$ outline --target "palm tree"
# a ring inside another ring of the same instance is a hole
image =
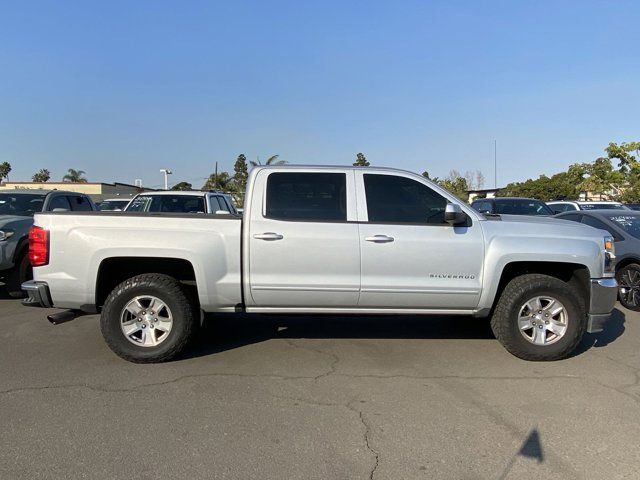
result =
[[[63,182],[78,183],[87,183],[87,179],[84,177],[85,171],[72,169],[68,169],[68,173],[63,176]]]
[[[287,161],[285,160],[278,160],[279,155],[274,155],[270,157],[269,157],[265,163],[264,165],[283,165],[287,163]],[[259,159],[256,161],[249,161],[253,168],[262,164]]]

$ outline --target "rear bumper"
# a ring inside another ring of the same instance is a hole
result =
[[[609,318],[617,300],[618,290],[618,284],[614,278],[604,278],[600,279],[591,279],[590,284],[590,302],[588,314],[588,321],[587,330],[590,334],[602,331],[606,322]]]
[[[31,280],[22,284],[21,289],[27,294],[27,298],[22,300],[22,305],[33,307],[48,308],[52,308],[53,304],[48,286],[46,282],[42,282]]]

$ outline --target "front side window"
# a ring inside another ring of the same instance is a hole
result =
[[[373,222],[405,223],[420,224],[445,224],[444,216],[447,200],[424,184],[405,177],[389,175],[365,174],[364,178],[368,215],[368,221]]]
[[[492,203],[489,201],[476,201],[478,202],[473,202],[473,208],[478,211],[484,213],[491,213],[492,211]]]
[[[346,221],[347,216],[346,205],[346,175],[342,173],[286,173],[271,173],[267,181],[266,204],[265,213],[268,218],[287,220],[318,221]]]

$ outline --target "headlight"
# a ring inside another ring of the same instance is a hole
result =
[[[610,236],[604,236],[604,271],[610,273],[615,272],[615,251],[614,238]]]
[[[10,231],[6,231],[0,230],[0,241],[4,241],[11,237],[14,233],[15,232]]]

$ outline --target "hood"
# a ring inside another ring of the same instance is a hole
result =
[[[28,216],[0,215],[0,229],[5,228],[10,228],[17,231],[22,231],[20,230],[28,231],[29,227],[33,224],[33,218]]]
[[[558,237],[581,238],[601,238],[606,235],[610,235],[610,233],[578,222],[551,217],[543,216],[507,215],[500,215],[499,217],[489,218],[484,224],[486,229],[496,233],[514,235],[519,235],[535,237]]]

